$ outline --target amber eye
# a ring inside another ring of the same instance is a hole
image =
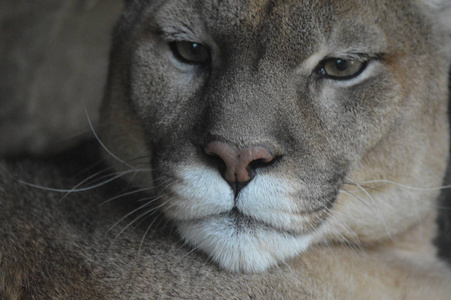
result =
[[[170,43],[171,48],[177,58],[187,63],[202,64],[210,62],[210,52],[208,48],[201,44],[192,42],[182,41]]]
[[[365,68],[368,63],[356,60],[348,60],[337,58],[333,58],[325,60],[321,63],[319,72],[323,76],[328,77],[334,79],[339,79],[344,80],[353,78],[359,75]]]

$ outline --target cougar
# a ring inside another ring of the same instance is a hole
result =
[[[9,180],[10,189],[27,191],[22,198],[7,200],[2,245],[0,291],[12,298],[39,295],[82,298],[327,299],[451,299],[451,269],[437,254],[436,246],[438,201],[449,155],[448,96],[448,75],[451,59],[451,3],[446,0],[375,1],[277,0],[198,0],[128,0],[114,32],[109,76],[101,112],[99,140],[106,161],[115,171],[106,177],[97,172],[106,187],[97,192],[98,181],[83,190],[70,169],[27,162],[6,163],[7,174],[22,174],[28,165],[37,166],[29,179],[42,173],[67,178],[69,196],[63,198],[41,191],[37,200],[27,194],[38,186],[51,186],[50,178],[26,185]],[[131,192],[106,184],[120,177]],[[74,192],[89,190],[89,195]],[[99,208],[99,202],[109,203]]]

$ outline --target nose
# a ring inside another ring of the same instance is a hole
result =
[[[224,163],[226,168],[224,174],[222,174],[225,179],[232,187],[237,192],[255,177],[255,168],[266,165],[274,160],[274,155],[269,150],[262,146],[249,147],[241,150],[237,150],[225,143],[221,142],[210,142],[204,149],[206,154],[213,156],[218,156]]]

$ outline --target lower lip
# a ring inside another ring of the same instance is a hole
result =
[[[276,231],[282,234],[290,235],[296,237],[305,235],[305,233],[299,233],[274,227],[266,223],[247,216],[242,214],[238,209],[235,208],[227,214],[228,218],[233,221],[234,225],[237,230],[246,229],[251,229],[254,227],[259,227],[268,230]]]

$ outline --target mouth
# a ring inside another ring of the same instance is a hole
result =
[[[231,224],[233,224],[234,229],[238,234],[245,231],[247,232],[255,230],[259,230],[276,232],[279,234],[288,236],[297,237],[310,233],[305,231],[299,232],[275,226],[271,224],[266,222],[244,214],[237,208],[235,206],[230,212],[218,215],[217,218],[222,218],[224,217],[230,220]],[[304,212],[303,214],[321,213],[323,210],[319,208],[308,212]]]
[[[193,247],[207,254],[224,269],[233,272],[260,273],[279,262],[294,256],[306,250],[310,244],[313,236],[313,233],[299,233],[281,229],[267,223],[245,215],[235,208],[228,212],[215,215],[200,219],[181,222],[178,224],[177,229],[182,238]]]
[[[296,234],[292,232],[278,228],[264,222],[251,217],[245,215],[236,208],[233,208],[230,212],[225,215],[231,221],[235,228],[238,233],[245,231],[251,231],[256,229],[265,230],[269,230],[276,231],[282,234],[287,234],[291,235],[296,236]]]
[[[334,201],[336,193],[327,193],[324,189],[317,191],[303,183],[286,177],[259,174],[236,196],[229,185],[217,170],[203,166],[187,166],[179,169],[177,175],[180,179],[171,186],[167,201],[168,205],[163,208],[166,216],[173,221],[181,238],[189,245],[207,254],[224,269],[233,272],[261,272],[269,267],[305,251],[313,241],[317,230],[327,218],[327,212]]]
[[[243,228],[249,228],[255,225],[258,221],[243,214],[235,207],[228,213],[227,212],[227,217],[232,220],[235,225],[236,229],[239,230]]]

